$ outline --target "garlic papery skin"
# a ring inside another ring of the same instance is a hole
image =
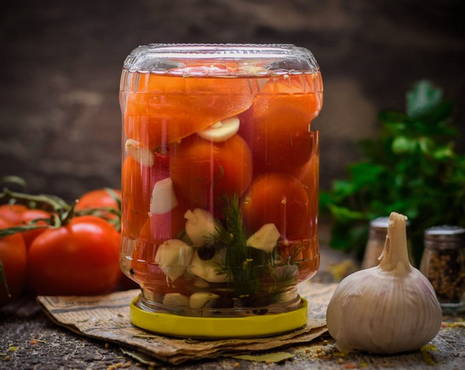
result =
[[[173,183],[171,178],[166,178],[155,183],[152,192],[150,206],[150,214],[164,214],[171,211],[173,209],[178,205],[177,199],[173,187]]]
[[[329,303],[327,311],[327,326],[340,351],[360,350],[380,354],[391,354],[416,350],[431,340],[439,331],[442,318],[441,309],[432,286],[419,270],[409,264],[406,235],[406,217],[396,213],[391,213],[389,220],[388,233],[380,262],[378,266],[353,273],[341,281]]]
[[[147,148],[142,147],[140,143],[133,139],[127,139],[125,143],[125,150],[127,154],[133,158],[142,165],[149,167],[153,166],[155,161],[153,153]]]
[[[240,121],[238,117],[234,117],[226,119],[217,122],[211,126],[207,129],[198,133],[201,138],[214,142],[223,142],[227,140],[233,136],[238,132],[240,125]]]
[[[159,266],[160,268],[165,274],[169,280],[173,281],[182,276],[191,262],[193,254],[193,248],[182,241],[176,239],[172,239],[164,242],[159,246],[155,257],[155,261]]]
[[[205,210],[197,208],[192,211],[188,210],[185,214],[186,223],[185,230],[188,236],[192,242],[195,247],[199,247],[205,244],[209,237],[211,237],[216,231],[216,224],[213,215],[209,212]]]

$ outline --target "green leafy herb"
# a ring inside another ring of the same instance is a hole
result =
[[[328,212],[333,218],[331,245],[336,248],[346,250],[355,250],[360,257],[366,242],[369,221],[375,217],[386,216],[392,211],[404,213],[409,217],[411,223],[409,233],[412,240],[412,250],[414,258],[418,262],[423,250],[423,232],[428,227],[440,224],[452,224],[465,225],[465,156],[456,152],[454,147],[457,131],[451,121],[452,105],[444,99],[443,92],[427,81],[419,81],[407,94],[407,102],[406,113],[393,111],[380,112],[379,117],[382,128],[380,136],[373,140],[366,140],[361,143],[363,160],[348,166],[349,175],[347,179],[335,181],[330,191],[322,193],[320,199],[322,210]]]
[[[271,253],[247,246],[248,236],[244,225],[237,195],[225,200],[224,223],[218,221],[216,230],[207,244],[216,248],[225,248],[225,260],[222,272],[227,274],[233,288],[235,296],[241,298],[245,304],[252,306],[266,305],[275,302],[279,295],[295,280],[297,266],[286,264],[277,265],[279,258],[276,249]]]
[[[225,227],[219,227],[217,234],[219,239],[217,242],[223,243],[227,245],[225,259],[225,269],[233,285],[236,294],[243,297],[252,296],[256,294],[260,285],[258,269],[256,265],[256,260],[251,256],[250,249],[247,245],[247,236],[245,230],[237,196],[226,199],[224,212],[225,220]]]

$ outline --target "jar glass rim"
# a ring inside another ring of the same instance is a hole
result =
[[[134,49],[125,60],[123,68],[131,72],[148,73],[169,73],[178,72],[184,76],[188,76],[193,72],[200,74],[227,77],[240,75],[255,76],[283,74],[319,73],[319,67],[312,53],[308,49],[290,44],[185,44],[151,43],[153,44],[142,45]],[[195,65],[196,69],[191,67]]]

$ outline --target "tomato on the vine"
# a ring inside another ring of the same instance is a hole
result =
[[[24,287],[26,279],[27,260],[26,255],[26,249],[23,237],[19,234],[16,234],[0,238],[0,263],[2,264],[8,290],[12,298],[19,296]],[[0,229],[4,229],[13,225],[0,217]],[[9,297],[3,296],[0,290],[0,303],[3,303],[9,300]]]
[[[28,224],[33,221],[39,219],[49,219],[51,215],[47,212],[42,210],[36,209],[26,209],[21,215],[21,220],[20,224]],[[35,238],[46,230],[45,227],[22,232],[21,235],[23,236],[27,249],[29,249],[32,243]],[[47,226],[47,221],[44,220],[34,223],[41,226]]]
[[[30,247],[28,255],[30,284],[38,294],[53,295],[87,295],[104,293],[113,290],[120,277],[119,259],[120,235],[111,225],[102,219],[94,216],[81,216],[72,218],[68,223],[61,227],[48,229],[36,238]]]
[[[22,221],[22,213],[28,210],[27,206],[16,204],[8,205],[10,204],[0,205],[0,217],[4,220],[9,224],[13,225],[17,225],[21,223]]]
[[[100,189],[87,192],[80,197],[76,204],[75,209],[77,211],[95,208],[111,208],[117,210],[119,209],[118,203],[110,193],[105,189]],[[116,218],[117,216],[109,212],[105,216],[109,218]],[[121,191],[114,189],[112,189],[117,196],[121,197]]]

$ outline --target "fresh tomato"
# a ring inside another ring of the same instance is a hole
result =
[[[20,295],[24,287],[26,281],[27,261],[26,247],[23,238],[20,234],[15,234],[0,239],[0,262],[2,263],[8,289],[12,297],[14,298]],[[13,226],[13,225],[0,217],[0,229],[2,229]],[[7,295],[2,294],[2,290],[0,288],[0,303],[5,303],[8,299]]]
[[[27,224],[35,219],[39,219],[50,218],[51,214],[42,210],[34,209],[29,209],[24,211],[21,215],[21,224]],[[38,229],[31,230],[21,233],[22,237],[23,236],[27,249],[29,249],[32,243],[35,238],[46,230],[46,228],[40,228]],[[47,225],[47,221],[40,221],[36,224],[43,226]]]
[[[301,75],[275,78],[266,83],[262,91],[255,97],[252,107],[240,116],[241,124],[239,132],[248,143],[252,151],[254,162],[254,169],[255,173],[272,172],[292,172],[295,168],[300,167],[309,160],[312,150],[313,137],[310,128],[310,123],[317,115],[322,106],[319,96],[315,93],[306,91],[306,80],[312,78],[311,76]]]
[[[1,205],[0,208],[0,217],[8,223],[14,226],[15,225],[19,225],[22,221],[22,213],[29,209],[26,206],[22,205],[12,204],[14,205]]]
[[[170,154],[170,172],[176,193],[180,194],[189,204],[191,208],[215,209],[222,210],[222,197],[236,195],[240,197],[248,187],[251,181],[252,173],[252,161],[250,151],[246,143],[240,136],[236,135],[224,142],[215,143],[202,139],[196,135],[185,139],[179,144],[173,145]]]
[[[150,149],[164,148],[168,145],[201,130],[205,129],[216,122],[226,118],[234,116],[249,108],[252,102],[253,95],[247,79],[233,78],[205,78],[169,76],[163,76],[151,74],[140,74],[139,79],[138,91],[127,96],[124,117],[124,129],[127,137],[138,141]]]
[[[76,211],[95,208],[109,208],[118,209],[118,205],[116,201],[110,194],[107,190],[103,189],[98,189],[86,193],[81,196],[78,201],[75,207]],[[106,217],[113,218],[118,217],[111,213],[107,213]],[[117,196],[121,196],[121,192],[119,190],[113,189]]]
[[[48,229],[36,238],[30,247],[28,255],[30,284],[38,294],[47,295],[87,295],[104,293],[113,290],[120,277],[119,259],[120,235],[111,225],[102,219],[94,216],[82,216],[71,219],[67,225],[58,228]]]
[[[301,182],[294,177],[286,174],[273,173],[260,176],[253,182],[243,201],[242,209],[245,223],[250,233],[254,233],[265,224],[273,222],[280,232],[283,239],[288,239],[290,240],[308,238],[310,231],[310,209],[309,198],[305,189]]]

